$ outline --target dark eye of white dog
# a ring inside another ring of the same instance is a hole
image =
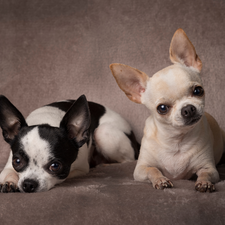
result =
[[[162,115],[164,115],[168,113],[170,107],[164,104],[162,104],[158,106],[157,109],[158,113]]]
[[[49,170],[52,172],[57,172],[61,170],[62,166],[63,165],[59,162],[54,162],[50,165]]]
[[[195,96],[199,96],[200,97],[204,95],[204,89],[200,86],[198,86],[194,88],[193,95]]]

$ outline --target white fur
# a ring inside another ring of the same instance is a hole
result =
[[[30,126],[40,124],[48,124],[54,127],[59,127],[60,123],[60,122],[65,114],[65,112],[55,107],[48,106],[44,106],[44,107],[39,108],[30,113],[26,120],[27,124]]]
[[[133,161],[134,156],[134,152],[131,146],[130,140],[126,137],[125,133],[130,135],[131,128],[129,124],[118,114],[108,108],[106,108],[106,114],[100,119],[99,126],[95,131],[94,135],[94,139],[96,143],[97,148],[105,157],[110,159],[114,161],[120,162]]]

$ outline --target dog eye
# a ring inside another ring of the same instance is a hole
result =
[[[202,87],[199,86],[195,87],[195,88],[193,92],[194,97],[195,96],[199,96],[200,97],[204,95],[204,89]]]
[[[20,158],[16,157],[14,159],[13,157],[13,162],[12,163],[15,170],[18,170],[22,168],[23,167],[23,163],[22,163]]]
[[[158,106],[157,109],[158,113],[163,115],[167,114],[169,110],[169,106],[162,104]]]
[[[59,162],[54,162],[50,165],[49,170],[52,172],[58,172],[62,167],[61,163]]]
[[[16,166],[20,165],[21,161],[19,158],[14,158],[13,161],[13,165]]]

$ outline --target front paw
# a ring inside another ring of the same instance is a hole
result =
[[[4,184],[0,184],[0,192],[5,193],[20,192],[18,186],[12,182],[5,182]]]
[[[156,189],[164,190],[162,189],[166,188],[171,188],[173,187],[173,183],[168,179],[165,177],[161,177],[159,178],[153,183],[153,187]]]
[[[197,181],[195,185],[195,189],[200,192],[214,192],[216,190],[214,184],[213,184],[209,181]]]

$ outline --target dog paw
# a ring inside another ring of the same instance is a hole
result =
[[[0,184],[0,192],[5,193],[20,192],[18,187],[17,186],[17,185],[12,182],[5,182],[4,184]]]
[[[210,183],[212,182],[206,181],[202,181],[198,182],[198,180],[195,185],[195,189],[200,192],[214,192],[216,190],[214,184]]]
[[[155,181],[153,187],[156,189],[164,190],[162,189],[166,188],[171,188],[173,187],[173,183],[168,179],[164,177],[162,177]]]

